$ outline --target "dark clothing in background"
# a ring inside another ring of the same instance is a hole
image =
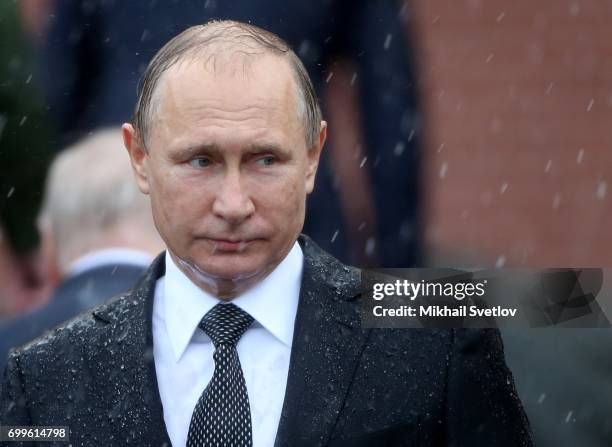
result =
[[[309,238],[301,236],[299,241],[304,254],[304,265],[285,398],[275,446],[422,446],[519,447],[532,445],[528,423],[515,390],[512,375],[505,365],[502,342],[497,330],[361,329],[360,271],[342,264],[317,247]],[[152,342],[152,311],[156,282],[166,272],[163,253],[153,263],[144,277],[132,291],[73,320],[62,328],[23,348],[11,352],[5,375],[0,403],[0,424],[7,425],[71,426],[71,444],[80,446],[117,445],[160,446],[169,445],[157,383]]]
[[[101,126],[115,125],[130,119],[137,96],[137,83],[152,56],[172,37],[192,25],[201,24],[210,19],[232,19],[252,23],[277,34],[289,42],[304,63],[319,93],[332,71],[325,69],[327,63],[340,56],[353,60],[356,67],[356,83],[361,104],[367,159],[363,169],[368,169],[372,180],[378,230],[376,242],[380,264],[389,267],[409,267],[416,262],[419,233],[417,218],[419,172],[417,142],[420,133],[416,90],[402,17],[406,12],[400,2],[392,0],[365,1],[323,0],[292,2],[281,0],[240,0],[236,1],[194,0],[157,1],[143,0],[120,1],[116,0],[63,0],[58,2],[48,35],[48,44],[44,53],[49,103],[66,142]],[[324,151],[315,190],[309,198],[304,230],[324,248],[345,262],[350,261],[346,225],[358,228],[362,222],[347,223],[342,213],[326,154],[329,148]]]
[[[109,264],[87,270],[67,279],[57,287],[49,303],[26,315],[7,320],[0,323],[0,368],[4,369],[10,348],[18,347],[86,310],[101,304],[106,300],[118,294],[129,290],[143,273],[144,268],[126,264]]]

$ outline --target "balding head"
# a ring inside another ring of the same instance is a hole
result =
[[[303,64],[286,42],[274,34],[253,25],[232,21],[212,21],[205,24],[189,28],[168,42],[154,57],[145,71],[139,90],[139,95],[134,114],[133,123],[142,144],[146,148],[160,100],[159,86],[164,76],[171,68],[180,63],[200,60],[206,68],[213,71],[222,70],[242,71],[246,77],[252,62],[264,54],[274,55],[285,60],[290,66],[296,90],[298,115],[303,123],[306,147],[310,149],[317,145],[321,122],[321,113],[312,83]]]
[[[39,217],[39,225],[44,238],[51,237],[60,272],[66,273],[71,263],[77,258],[91,251],[106,248],[132,248],[147,251],[154,255],[163,249],[163,245],[154,227],[149,200],[138,189],[134,181],[128,157],[123,149],[120,130],[114,128],[99,131],[61,152],[52,164],[47,180],[42,210]]]

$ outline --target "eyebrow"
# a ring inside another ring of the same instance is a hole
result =
[[[175,158],[191,158],[200,155],[222,156],[222,151],[218,145],[213,143],[211,144],[201,144],[177,148],[176,150],[172,151]],[[246,153],[257,154],[269,152],[277,153],[282,156],[288,156],[289,151],[283,147],[275,143],[270,142],[268,143],[264,142],[262,143],[254,143],[247,146],[245,151]]]
[[[279,154],[282,156],[286,156],[289,155],[289,151],[285,148],[275,143],[256,143],[248,146],[247,148],[247,152],[256,154],[260,153],[271,152]]]
[[[207,154],[208,155],[219,155],[221,152],[218,146],[214,144],[201,144],[191,146],[179,147],[172,151],[172,155],[177,158],[190,158],[199,155]]]

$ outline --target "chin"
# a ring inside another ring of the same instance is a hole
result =
[[[251,278],[265,270],[265,266],[260,263],[250,262],[246,260],[236,260],[228,259],[230,256],[210,262],[210,261],[200,264],[199,265],[201,270],[212,277],[224,280],[234,281]]]

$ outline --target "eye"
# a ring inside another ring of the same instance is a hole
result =
[[[211,163],[210,159],[201,157],[200,158],[196,158],[189,161],[190,166],[198,168],[208,167]]]
[[[264,166],[268,166],[273,165],[276,161],[275,157],[273,156],[266,156],[257,160],[257,163]]]

